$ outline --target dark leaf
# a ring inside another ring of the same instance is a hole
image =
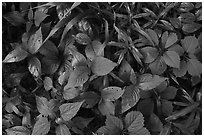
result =
[[[100,98],[100,97],[97,93],[93,92],[86,92],[82,95],[82,99],[86,101],[84,102],[83,106],[84,104],[86,108],[91,108],[95,106],[98,102]]]
[[[174,112],[174,114],[166,118],[167,121],[168,119],[168,121],[177,119],[179,117],[185,116],[187,114],[193,111],[199,104],[197,103],[193,103],[195,104],[190,105],[187,107],[177,112]]]
[[[161,103],[162,107],[161,105],[162,113],[164,116],[168,116],[172,114],[173,110],[173,107],[172,102],[165,100],[161,100]]]
[[[152,113],[153,113],[154,107],[154,103],[152,99],[151,98],[147,98],[143,100],[141,100],[139,101],[137,106],[137,110],[141,112],[143,115],[148,116]],[[151,91],[146,91],[149,92]]]
[[[170,86],[168,87],[163,91],[162,91],[161,95],[160,93],[161,98],[169,100],[170,99],[174,99],[177,93],[177,88],[173,87],[174,86]]]
[[[149,129],[154,132],[159,132],[163,129],[163,125],[161,121],[157,115],[153,113],[152,113],[149,118],[148,125],[148,129]]]
[[[15,11],[8,13],[5,15],[2,16],[10,23],[14,26],[18,26],[25,23],[25,21],[23,17],[20,13],[21,12]]]

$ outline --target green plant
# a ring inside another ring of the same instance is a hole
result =
[[[3,81],[2,86],[2,134],[15,135],[90,135],[97,134],[119,135],[158,134],[164,135],[175,134],[202,134],[202,90],[202,18],[202,3],[196,2],[150,2],[146,3],[140,2],[76,2],[72,3],[58,2],[51,2],[45,3],[37,2],[11,3],[3,2],[2,31],[2,55],[3,59],[2,64]]]

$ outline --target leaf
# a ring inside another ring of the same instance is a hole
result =
[[[154,61],[157,57],[159,54],[158,55],[158,50],[156,48],[150,47],[144,47],[146,48],[142,48],[141,50],[144,56],[144,62],[146,63],[150,63]]]
[[[174,51],[167,51],[163,54],[163,58],[165,62],[165,63],[171,67],[175,68],[179,68],[180,66],[180,58],[178,54]]]
[[[98,102],[100,98],[100,96],[96,93],[92,91],[90,92],[86,92],[82,95],[82,99],[85,100],[84,104],[82,105],[85,105],[85,108],[91,108],[95,106]]]
[[[140,135],[141,134],[149,134],[148,130],[147,130],[143,127],[144,125],[144,118],[141,112],[137,111],[132,111],[128,113],[125,118],[125,126],[130,133],[131,134],[140,134],[138,133],[141,132]],[[146,130],[145,131],[144,133],[142,132],[140,131],[142,130]]]
[[[72,73],[71,73],[69,78],[68,81],[67,85],[63,88],[66,89],[67,89],[71,87],[75,87],[83,85],[89,78],[90,71],[88,67],[84,66],[76,66],[76,67]]]
[[[65,100],[69,100],[74,98],[78,96],[81,92],[80,89],[73,87],[69,87],[71,88],[65,88],[63,93],[63,97]]]
[[[185,32],[190,33],[192,33],[198,30],[202,27],[202,25],[194,22],[191,23],[183,24],[182,30]]]
[[[168,87],[163,91],[161,92],[163,93],[160,93],[161,98],[169,100],[172,99],[174,99],[177,93],[177,88],[173,87],[174,86],[170,86]]]
[[[78,128],[82,130],[88,126],[88,124],[95,118],[87,118],[79,117],[79,116],[72,119],[73,124],[74,122],[75,124]]]
[[[175,112],[174,113],[174,114],[166,118],[165,120],[170,121],[170,120],[174,120],[180,117],[184,116],[189,113],[193,111],[194,109],[198,107],[199,104],[197,103],[193,103],[195,104],[192,104],[185,108],[179,111]]]
[[[111,115],[107,115],[106,117],[106,121],[105,122],[106,126],[120,129],[121,131],[123,129],[123,125],[122,120],[116,117]]]
[[[198,44],[198,41],[195,36],[187,36],[182,40],[181,41],[182,45],[185,51],[189,53],[194,53],[196,48],[197,48]]]
[[[178,39],[176,34],[174,33],[170,33],[168,36],[165,46],[165,48],[168,48],[177,42]]]
[[[33,128],[32,135],[45,135],[49,132],[51,124],[50,126],[50,123],[46,117],[40,117],[35,124]]]
[[[123,90],[119,87],[112,86],[104,88],[101,92],[101,97],[105,100],[109,101],[113,101],[119,98],[123,95],[124,91],[125,90]]]
[[[65,103],[63,104],[59,107],[61,116],[65,121],[69,121],[70,120],[76,115],[84,101],[80,102],[70,103]]]
[[[56,135],[71,135],[71,134],[68,127],[64,124],[61,124],[57,126],[55,131],[56,133]]]
[[[175,68],[173,69],[173,73],[174,73],[176,77],[181,77],[185,75],[187,71],[188,68],[187,65],[186,61],[182,60],[180,63],[180,68],[179,69]]]
[[[165,31],[162,35],[161,40],[162,46],[165,47],[167,39],[168,39],[168,34],[169,36],[168,31]]]
[[[187,63],[188,73],[192,75],[193,76],[200,76],[198,75],[202,74],[202,64],[200,63],[201,62],[196,59],[189,59],[189,61]]]
[[[49,77],[45,77],[45,78],[43,82],[45,90],[48,91],[53,88],[53,82],[51,78]]]
[[[54,56],[56,59],[59,54],[59,52],[57,48],[53,42],[49,40],[47,40],[41,47],[39,50],[40,53],[45,56],[52,58]]]
[[[184,50],[180,45],[176,44],[175,44],[168,48],[168,51],[176,51],[174,52],[178,53],[179,56],[182,56],[184,52]]]
[[[171,129],[171,124],[167,123],[168,124],[164,125],[163,129],[161,130],[160,135],[170,135]]]
[[[173,110],[173,107],[172,102],[171,102],[167,100],[163,99],[162,101],[161,99],[161,105],[162,113],[164,116],[168,116],[172,114]]]
[[[61,41],[60,39],[61,42],[65,37],[65,36],[72,27],[76,24],[83,18],[86,13],[81,13],[83,14],[80,14],[76,16],[69,21],[65,18],[63,18],[58,22],[54,28],[56,28],[52,30],[53,32],[53,34],[51,33],[48,35],[52,34],[52,36],[55,32],[56,31],[61,27],[62,27],[63,21],[65,25],[67,21],[68,22],[65,28],[64,29],[63,33],[61,37]],[[70,7],[69,11],[71,9]],[[80,4],[79,2],[78,4]]]
[[[60,64],[60,62],[59,58],[55,58],[54,55],[52,58],[48,57],[44,57],[42,60],[42,64],[41,62],[42,66],[42,71],[46,74],[54,74],[57,70]]]
[[[7,132],[7,135],[30,135],[31,134],[29,129],[23,126],[14,126],[14,127],[6,129],[5,131]]]
[[[186,12],[191,11],[194,7],[193,3],[189,2],[182,2],[180,5],[180,9],[182,12]]]
[[[90,44],[88,44],[85,49],[85,51],[86,57],[92,61],[96,56],[96,54],[94,50],[92,45]]]
[[[151,95],[150,97],[139,101],[137,105],[137,110],[141,112],[143,115],[148,116],[152,113],[153,113],[154,107],[154,102],[151,98]],[[149,92],[151,91],[146,91]]]
[[[87,35],[83,33],[78,33],[75,37],[76,41],[80,44],[85,45],[89,44],[91,41],[91,40],[88,35]]]
[[[130,81],[130,77],[132,68],[128,62],[124,59],[123,58],[121,65],[119,69],[119,73],[118,71],[119,74],[118,74],[121,79],[126,82]]]
[[[92,40],[92,45],[95,53],[97,57],[98,56],[104,56],[104,49],[106,45],[103,43],[103,44],[99,41],[98,40],[94,40],[93,42]]]
[[[2,16],[10,23],[14,26],[18,26],[24,24],[26,21],[25,20],[19,11],[12,11],[14,12],[10,12],[5,15]]]
[[[28,56],[28,52],[27,52],[23,49],[20,47],[18,47],[16,48],[7,55],[3,61],[3,63],[7,63],[18,62],[23,60]]]
[[[131,85],[126,87],[123,95],[122,96],[122,113],[123,113],[131,108],[136,105],[140,98],[139,92],[140,92],[138,88],[139,87],[133,86],[135,85]]]
[[[28,48],[29,52],[32,54],[36,53],[42,45],[43,39],[42,37],[41,26],[35,33],[31,35],[28,41],[28,45],[26,46],[29,46],[25,48]]]
[[[36,26],[40,26],[40,24],[48,15],[44,13],[44,12],[40,10],[36,10],[35,13],[34,17],[35,23]]]
[[[179,14],[181,15],[177,18],[182,22],[187,23],[189,23],[194,22],[196,19],[195,15],[192,13],[188,12],[186,13]]]
[[[50,32],[49,34],[43,42],[44,43],[54,34],[62,27],[66,24],[67,24],[61,37],[61,41],[63,40],[65,35],[69,30],[75,23],[75,22],[79,20],[79,18],[83,17],[84,14],[81,14],[77,16],[71,20],[69,16],[67,17],[66,15],[62,16],[64,17],[59,20],[59,21],[53,28]],[[76,7],[74,6],[77,6],[81,3],[74,3],[72,7],[67,11],[67,14],[69,14],[72,9]]]
[[[154,42],[156,46],[157,44],[158,46],[159,42],[157,33],[153,30],[152,29],[148,29],[146,30],[149,35]]]
[[[158,24],[158,25],[163,27],[168,30],[174,31],[174,27],[171,25],[172,24],[165,20],[159,20],[163,23],[162,24]]]
[[[167,68],[167,66],[162,57],[158,57],[155,61],[150,64],[149,67],[150,68],[152,73],[154,74],[158,74],[159,75],[163,73],[164,73],[164,72]]]
[[[103,114],[101,115],[114,115],[115,113],[115,108],[114,104],[110,101],[106,101],[102,99],[99,103],[98,106],[99,111]]]
[[[99,128],[96,132],[97,134],[102,135],[115,135],[119,133],[120,131],[117,130],[119,129],[107,126],[103,126]]]
[[[148,125],[148,129],[149,129],[154,132],[159,132],[163,129],[163,125],[161,121],[157,115],[153,113],[152,113],[149,118]]]
[[[38,77],[41,75],[41,63],[37,57],[34,57],[29,60],[29,64],[28,68],[30,72],[33,76]]]
[[[51,116],[53,112],[52,111],[52,105],[51,107],[52,100],[48,101],[46,98],[42,97],[36,96],[36,103],[38,111],[42,114],[46,116],[49,116],[47,115]]]
[[[166,80],[167,80],[167,78],[161,77],[157,75],[153,75],[146,73],[148,74],[145,74],[141,75],[139,85],[138,84],[139,88],[139,89],[144,90],[150,90],[155,88],[160,85],[160,84]]]
[[[170,18],[170,23],[176,28],[181,28],[181,21],[177,18]]]
[[[91,67],[92,72],[97,75],[100,76],[106,75],[112,71],[117,65],[117,64],[106,58],[102,57],[96,57],[93,61]]]

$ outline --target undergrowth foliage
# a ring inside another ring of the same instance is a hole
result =
[[[149,3],[135,2],[95,2],[91,3],[77,2],[73,3],[55,2],[44,3],[40,2],[8,3],[2,2],[2,26],[3,73],[2,94],[2,134],[13,135],[86,135],[140,135],[157,134],[164,135],[202,134],[202,109],[201,105],[202,85],[202,3],[196,2],[153,2]]]

